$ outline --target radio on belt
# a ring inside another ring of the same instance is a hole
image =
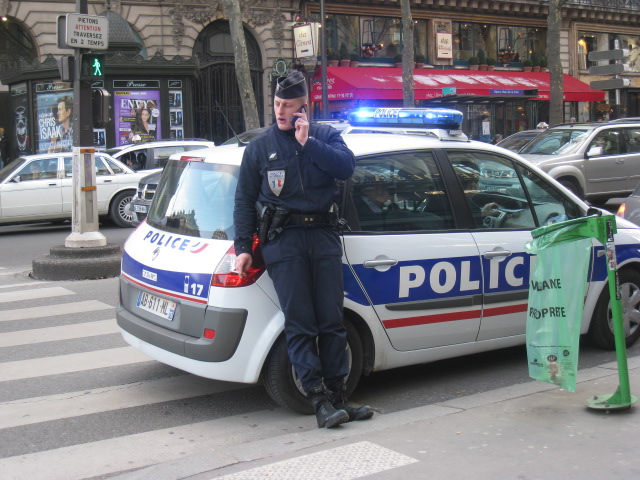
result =
[[[461,129],[463,114],[457,110],[442,108],[386,108],[362,107],[349,113],[349,124],[354,127],[391,127],[401,129],[411,128],[428,130],[433,129],[450,136],[463,137],[456,140],[466,139]]]

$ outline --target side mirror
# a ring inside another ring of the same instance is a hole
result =
[[[587,151],[587,155],[588,157],[592,157],[601,156],[603,153],[603,147],[601,146],[592,146],[588,152]]]
[[[22,182],[21,181],[21,176],[19,175],[17,175],[11,179],[11,182],[18,183]]]

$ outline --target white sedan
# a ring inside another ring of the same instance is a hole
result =
[[[0,171],[0,224],[48,221],[58,222],[71,218],[73,199],[72,172],[72,154],[68,152],[19,157]],[[108,215],[115,224],[122,227],[131,227],[132,216],[129,204],[136,190],[139,180],[150,172],[137,173],[122,163],[103,153],[96,153],[95,160],[97,190],[98,214],[102,216]]]

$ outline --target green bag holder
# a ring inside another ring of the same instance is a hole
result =
[[[552,225],[541,227],[532,231],[532,238],[553,244],[568,242],[584,238],[596,238],[605,248],[605,259],[607,267],[610,298],[619,381],[619,386],[613,394],[595,396],[586,402],[587,407],[594,409],[607,410],[628,408],[637,401],[637,397],[631,395],[630,390],[626,345],[623,327],[622,312],[619,289],[619,281],[614,241],[613,237],[617,230],[614,214],[604,216],[589,216],[557,223]],[[575,226],[570,229],[563,229],[568,226]]]

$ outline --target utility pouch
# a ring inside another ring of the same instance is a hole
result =
[[[279,234],[280,234],[284,226],[286,226],[288,218],[290,211],[280,206],[276,206],[275,209],[270,227],[268,230],[267,240],[270,241],[274,239]]]
[[[268,234],[270,229],[275,209],[273,205],[269,203],[265,204],[259,201],[256,201],[255,206],[257,212],[258,218],[258,237],[261,245],[262,244],[266,243]]]

